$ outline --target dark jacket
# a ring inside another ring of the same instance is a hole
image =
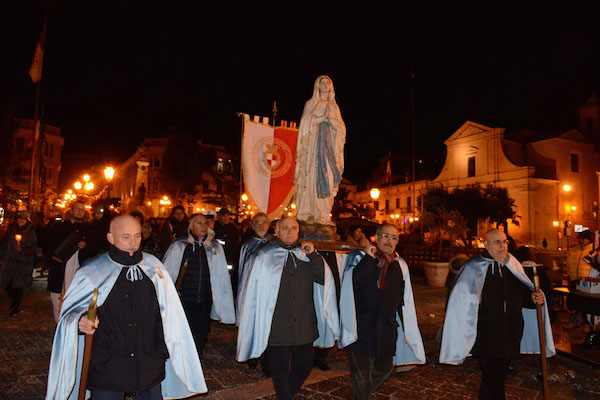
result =
[[[524,322],[522,314],[522,308],[534,308],[535,306],[531,298],[531,290],[510,272],[509,268],[495,260],[488,268],[482,292],[478,315],[477,338],[471,353],[497,359],[512,359],[518,357],[520,353],[520,344],[523,332]],[[481,256],[491,259],[493,258],[485,251]]]
[[[159,231],[158,236],[158,241],[162,254],[166,254],[166,252],[173,241],[178,238],[187,236],[188,224],[187,218],[180,222],[178,222],[170,218],[164,222]]]
[[[240,244],[240,235],[238,229],[235,224],[231,223],[226,224],[222,224],[219,220],[217,220],[214,227],[215,235],[215,239],[225,242],[223,246],[225,254],[228,264],[235,266],[237,264],[235,261],[236,251]]]
[[[37,247],[37,240],[34,226],[28,221],[24,226],[20,227],[16,223],[9,227],[3,241],[0,251],[0,257],[4,262],[0,275],[0,286],[6,288],[27,288],[31,287],[33,280],[32,276],[34,264],[34,258]],[[21,251],[17,251],[16,233],[22,235],[21,244],[20,242]]]
[[[154,285],[148,276],[142,272],[142,279],[131,282],[125,277],[129,267],[123,267],[121,272],[104,303],[98,309],[99,326],[94,335],[88,385],[89,389],[127,392],[142,391],[155,386],[165,378],[165,361],[169,356],[165,342],[159,305]],[[141,252],[136,252],[133,257],[111,246],[109,252],[110,258],[123,265],[132,265],[141,260]],[[94,268],[93,261],[82,268]]]
[[[49,231],[47,241],[44,246],[44,255],[46,259],[46,262],[49,267],[48,284],[47,290],[56,293],[61,293],[64,281],[65,267],[66,260],[59,262],[52,258],[54,252],[61,244],[72,232],[77,231],[83,232],[84,226],[82,223],[73,223],[69,221],[65,221],[53,226],[51,230]]]
[[[268,343],[275,346],[293,346],[311,343],[319,337],[313,297],[313,282],[324,284],[324,266],[322,257],[318,253],[314,252],[308,255],[310,262],[298,260],[292,253],[287,257],[282,273],[279,291],[271,326],[271,330]],[[278,243],[281,247],[292,248],[292,246],[285,246],[279,240]]]
[[[402,319],[402,309],[404,293],[404,282],[401,269],[397,261],[392,262],[388,268],[384,288],[380,289],[376,286],[380,275],[380,270],[377,265],[377,260],[372,257],[366,255],[353,270],[353,280],[358,336],[358,340],[348,347],[351,349],[375,357],[387,357],[395,355],[398,324],[396,320],[396,312]]]

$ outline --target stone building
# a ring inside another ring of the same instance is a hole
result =
[[[34,141],[34,131],[35,121],[28,119],[13,119],[12,134],[9,151],[2,157],[8,157],[4,160],[0,182],[0,192],[7,207],[26,208],[30,185],[32,152]],[[52,193],[57,193],[61,163],[62,148],[64,144],[64,139],[61,135],[61,129],[48,124],[41,124],[38,152],[38,157],[35,166],[35,173],[37,180],[33,187],[33,201],[32,205],[35,210],[44,210],[51,207]]]
[[[216,164],[212,167],[212,171],[204,171],[197,178],[199,184],[195,185],[193,193],[187,193],[185,198],[174,199],[169,197],[160,173],[164,163],[164,155],[169,143],[169,138],[150,138],[144,140],[133,155],[115,168],[115,177],[111,186],[111,197],[119,197],[127,209],[142,208],[149,217],[166,217],[174,205],[183,205],[188,215],[207,209],[214,209],[215,205],[210,203],[209,200],[223,191],[223,181],[233,179],[233,166],[231,157],[224,146],[206,144],[198,141],[199,150],[213,150],[216,155]],[[144,189],[140,190],[143,184]]]

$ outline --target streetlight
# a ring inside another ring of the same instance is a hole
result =
[[[81,182],[80,181],[76,181],[74,184],[74,188],[77,190],[81,190],[83,186]]]
[[[247,201],[249,197],[248,196],[246,193],[243,193],[241,196],[242,201],[245,202]]]
[[[553,221],[553,225],[554,227],[558,227],[559,225],[559,221],[555,221],[557,220]]]
[[[577,209],[578,208],[574,205],[573,205],[569,208],[571,208],[571,211],[576,211]]]
[[[104,173],[105,179],[109,182],[111,182],[114,177],[115,173],[115,171],[113,167],[107,167],[104,169]]]
[[[94,189],[94,183],[92,182],[86,182],[85,187],[84,187],[86,191],[90,191]]]
[[[571,186],[567,184],[563,185],[563,190],[567,192],[569,192],[571,190]]]
[[[90,180],[90,175],[88,174],[84,174],[83,179],[85,182],[89,182]]]
[[[377,200],[380,196],[380,190],[377,188],[372,188],[370,191],[370,195],[373,200]]]

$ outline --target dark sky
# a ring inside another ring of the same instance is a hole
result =
[[[320,73],[332,76],[340,109],[347,126],[346,177],[359,179],[370,172],[377,159],[389,151],[410,154],[409,69],[416,68],[416,102],[417,152],[424,154],[443,151],[443,141],[467,120],[510,129],[525,128],[555,133],[576,126],[576,108],[585,102],[591,91],[600,89],[600,7],[593,2],[509,2],[420,2],[332,1],[316,5],[291,6],[284,2],[178,1],[174,2],[142,1],[137,2],[80,0],[59,2],[50,13],[44,63],[42,97],[45,120],[63,128],[66,153],[91,153],[112,162],[129,155],[144,137],[166,136],[170,130],[191,132],[207,142],[239,148],[240,122],[237,111],[270,116],[274,99],[279,107],[278,118],[298,121],[305,101],[310,97],[314,80]],[[9,0],[1,8],[0,96],[3,115],[32,116],[35,91],[27,73],[44,12],[39,1]]]

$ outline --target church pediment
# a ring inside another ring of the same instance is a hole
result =
[[[589,144],[590,142],[586,137],[577,130],[573,129],[560,135],[559,138],[560,138],[577,142]]]
[[[477,136],[484,134],[490,133],[495,129],[490,127],[470,121],[466,121],[463,125],[450,136],[444,143],[448,146],[453,142],[459,140],[467,140],[472,139]]]

